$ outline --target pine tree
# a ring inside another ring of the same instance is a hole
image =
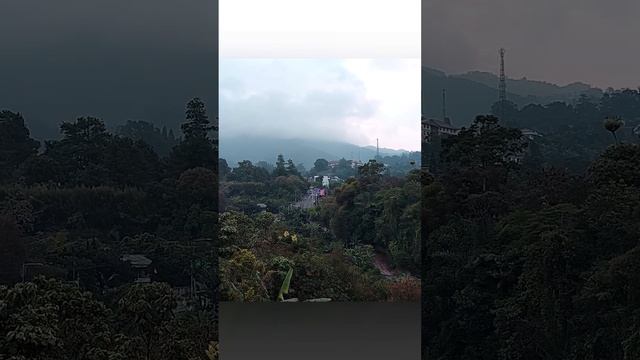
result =
[[[300,174],[297,169],[295,165],[292,160],[293,159],[288,159],[286,167],[286,171],[288,175],[292,175],[299,176]]]
[[[287,176],[287,171],[284,158],[282,154],[279,154],[277,158],[276,165],[276,167],[273,174],[275,177],[282,176]]]
[[[216,155],[212,140],[208,136],[208,131],[213,129],[208,119],[204,103],[198,98],[193,98],[187,105],[185,115],[186,115],[185,122],[180,126],[185,136],[176,147],[174,147],[172,155],[172,161],[175,171],[179,172],[196,167],[203,167],[216,170],[217,162]]]
[[[185,136],[185,140],[194,139],[203,139],[207,138],[207,132],[213,128],[210,124],[206,111],[205,104],[198,98],[194,98],[187,104],[186,113],[186,122],[182,124],[181,128]]]

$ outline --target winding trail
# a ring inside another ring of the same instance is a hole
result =
[[[383,276],[391,277],[397,275],[397,272],[393,270],[390,263],[390,260],[387,255],[380,252],[376,252],[373,260],[373,264],[379,271]]]

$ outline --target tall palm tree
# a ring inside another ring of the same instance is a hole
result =
[[[605,119],[604,124],[605,129],[611,132],[614,138],[616,144],[618,144],[618,140],[616,134],[615,134],[618,129],[624,125],[624,121],[621,118],[617,117],[609,117]]]

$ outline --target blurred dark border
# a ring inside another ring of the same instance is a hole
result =
[[[221,302],[220,307],[219,333],[220,337],[220,355],[222,360],[244,360],[248,359],[275,360],[361,360],[420,360],[420,303],[239,303]]]

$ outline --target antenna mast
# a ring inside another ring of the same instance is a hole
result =
[[[505,107],[507,99],[506,96],[506,80],[504,64],[505,49],[501,48],[499,51],[500,59],[500,64],[499,87],[499,94],[500,120],[504,120]]]
[[[442,89],[442,120],[446,122],[447,115],[446,114],[446,89]]]
[[[379,142],[377,137],[376,142],[376,158],[379,158]]]

